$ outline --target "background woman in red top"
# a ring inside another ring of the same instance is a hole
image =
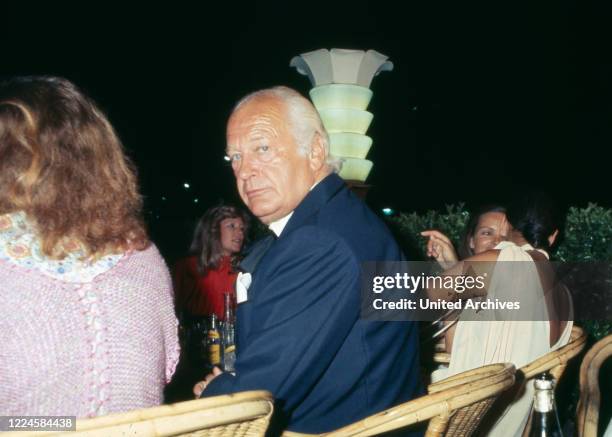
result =
[[[198,222],[190,248],[190,256],[178,261],[175,267],[175,288],[176,310],[183,320],[199,316],[208,316],[215,313],[222,321],[223,317],[224,293],[235,294],[235,284],[237,273],[235,268],[239,260],[240,254],[248,229],[249,219],[247,214],[236,206],[222,205],[209,209]]]
[[[181,348],[181,358],[174,379],[165,392],[166,402],[175,402],[188,399],[193,396],[191,388],[209,372],[206,349],[206,334],[211,314],[215,314],[222,320],[224,316],[224,293],[235,295],[236,267],[240,259],[240,253],[248,231],[249,217],[243,210],[232,206],[222,205],[208,209],[196,226],[188,257],[179,260],[175,265],[174,274],[175,308],[181,324],[180,334]]]

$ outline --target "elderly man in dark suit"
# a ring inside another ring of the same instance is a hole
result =
[[[353,194],[333,171],[334,166],[329,156],[328,136],[314,107],[297,92],[284,86],[256,92],[246,97],[234,108],[227,127],[227,155],[233,169],[240,195],[247,206],[278,237],[266,243],[266,251],[256,250],[258,262],[246,259],[244,264],[252,270],[239,279],[238,290],[236,375],[214,371],[195,391],[203,389],[203,397],[255,389],[269,390],[275,396],[276,406],[291,431],[317,433],[329,431],[410,399],[419,392],[418,337],[416,323],[367,321],[360,318],[360,278],[362,263],[366,261],[399,261],[403,256],[385,225]]]

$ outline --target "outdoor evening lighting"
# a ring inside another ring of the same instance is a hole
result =
[[[341,159],[343,163],[340,173],[341,177],[348,181],[364,183],[374,163],[365,159],[372,145],[372,139],[365,135],[374,115],[366,110],[373,94],[369,88],[373,77],[382,71],[392,71],[393,65],[386,56],[373,50],[368,51],[337,49],[320,49],[294,57],[289,64],[301,73],[308,76],[313,87],[310,91],[310,96],[321,117],[326,129],[330,135],[330,150],[332,155]]]
[[[340,132],[338,133],[330,133],[331,151],[333,155],[338,156],[362,159],[366,158],[372,144],[372,140],[369,136],[346,132]]]
[[[367,111],[345,108],[327,108],[318,110],[328,133],[339,133],[343,132],[356,133],[362,135],[366,132],[373,118],[373,114]]]
[[[338,84],[330,84],[328,85],[322,85],[311,89],[310,94],[311,98],[317,109],[344,108],[351,108],[359,110],[366,110],[372,97],[373,93],[370,89],[358,85]]]

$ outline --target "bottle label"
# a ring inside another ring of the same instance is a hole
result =
[[[236,359],[235,346],[231,345],[224,348],[223,355],[223,370],[226,372],[231,372],[235,370],[235,363]]]
[[[536,412],[545,413],[553,411],[553,405],[554,403],[552,390],[537,390],[535,394],[534,407]]]
[[[220,344],[213,344],[209,345],[209,358],[210,362],[212,365],[216,365],[220,364],[221,360],[221,351]]]

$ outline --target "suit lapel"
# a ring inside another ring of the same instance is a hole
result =
[[[270,248],[276,239],[274,235],[268,235],[257,242],[251,247],[246,256],[240,263],[239,266],[240,271],[245,272],[253,273],[256,269],[257,266],[265,254]]]
[[[276,239],[274,235],[269,235],[255,242],[247,253],[245,257],[239,264],[238,269],[243,273],[249,273],[253,275],[259,263]],[[252,287],[250,287],[246,290],[247,300],[237,305],[236,316],[237,321],[236,338],[236,342],[237,350],[240,350],[240,345],[244,342],[251,325],[251,320],[250,311],[247,310],[250,295],[252,296]],[[236,284],[238,294],[238,284]]]
[[[252,301],[252,297],[257,294],[255,288],[258,286],[265,286],[265,281],[256,285],[256,270],[258,265],[277,239],[275,235],[269,235],[256,242],[250,249],[240,264],[239,269],[243,272],[247,272],[253,274],[253,282],[250,288],[247,292],[248,296],[248,300],[237,307],[237,339],[236,337],[238,351],[240,349],[240,345],[246,338],[251,326],[252,320],[249,301]],[[284,235],[301,226],[308,221],[308,219],[318,212],[322,206],[326,204],[337,192],[346,187],[344,181],[335,174],[331,174],[321,181],[304,199],[294,211],[294,213],[278,238],[282,239]]]
[[[317,213],[322,206],[341,189],[346,187],[344,181],[335,174],[331,174],[325,178],[309,193],[295,210],[282,233],[280,239],[285,234],[297,228],[307,221],[309,217]],[[268,235],[255,243],[248,251],[244,259],[240,262],[239,267],[240,271],[245,272],[254,273],[260,261],[277,239],[275,235]]]
[[[335,195],[341,190],[346,187],[345,182],[337,175],[333,173],[326,177],[312,189],[295,210],[293,214],[279,238],[303,225],[308,219],[314,215]]]

